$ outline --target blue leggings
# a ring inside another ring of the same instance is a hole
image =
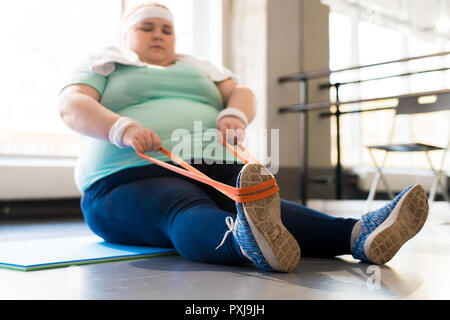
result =
[[[81,207],[86,221],[91,230],[108,242],[135,245],[144,245],[166,247],[174,247],[181,256],[192,260],[210,263],[229,264],[237,264],[245,261],[233,236],[228,236],[224,244],[216,250],[228,228],[225,222],[227,215],[235,218],[236,212],[235,202],[210,186],[183,176],[159,166],[151,164],[145,166],[126,169],[99,180],[89,187],[84,193],[81,200]],[[308,208],[294,202],[281,199],[281,218],[284,225],[292,234],[300,245],[302,256],[321,257],[330,257],[351,253],[350,238],[353,226],[357,220],[333,217]],[[243,164],[207,164],[203,163],[191,165],[213,179],[235,187],[237,176]]]

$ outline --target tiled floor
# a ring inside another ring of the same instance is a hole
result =
[[[273,273],[263,273],[251,267],[241,266],[236,267],[205,264],[189,261],[179,256],[171,256],[129,261],[104,263],[28,272],[0,269],[0,299],[226,299],[281,299],[285,300],[314,299],[450,299],[450,207],[445,203],[437,203],[430,212],[429,218],[421,233],[405,244],[395,257],[385,266],[375,266],[358,262],[350,256],[343,256],[333,259],[302,258],[295,272],[287,274]],[[14,240],[87,235],[91,233],[82,220],[66,220],[57,221],[0,223],[0,247]],[[309,206],[333,215],[358,217],[365,202],[345,201],[318,201],[309,201]],[[381,201],[374,206],[382,205]]]

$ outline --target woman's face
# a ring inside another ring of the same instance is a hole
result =
[[[151,64],[164,66],[173,64],[175,59],[175,38],[173,25],[167,20],[159,18],[150,18],[141,21],[127,32],[125,40],[126,46],[137,54],[141,61]]]

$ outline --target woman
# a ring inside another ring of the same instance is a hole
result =
[[[173,247],[184,257],[197,261],[226,264],[252,263],[262,270],[289,272],[296,268],[300,254],[299,242],[304,256],[329,257],[351,253],[356,259],[372,263],[384,263],[390,260],[402,245],[422,228],[428,213],[426,194],[421,186],[409,186],[384,208],[366,214],[359,220],[332,217],[286,200],[280,199],[278,193],[264,199],[243,203],[235,202],[211,187],[141,159],[136,152],[151,152],[154,158],[170,163],[169,158],[159,152],[161,146],[172,151],[177,145],[172,138],[175,130],[182,128],[194,142],[200,142],[204,153],[205,144],[195,131],[196,122],[201,121],[201,133],[217,128],[224,137],[227,129],[231,130],[234,144],[241,142],[247,125],[253,120],[256,112],[256,100],[251,90],[237,83],[233,74],[225,68],[215,66],[190,56],[175,54],[174,17],[165,6],[152,3],[137,7],[125,18],[123,32],[123,48],[110,48],[91,56],[66,84],[62,91],[59,110],[63,120],[70,128],[84,135],[84,143],[75,174],[76,183],[82,193],[81,207],[89,227],[107,241],[125,244]],[[184,154],[184,160],[193,160],[193,167],[215,180],[241,188],[259,183],[270,178],[270,172],[256,164],[246,164],[236,160],[233,164],[220,164],[235,158],[227,150],[223,153],[210,153],[208,159]]]

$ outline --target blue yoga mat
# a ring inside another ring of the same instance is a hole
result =
[[[176,254],[175,249],[169,248],[123,245],[108,243],[97,236],[93,235],[91,236],[44,239],[4,242],[0,243],[0,267],[5,268],[24,271],[28,271],[69,266],[72,265],[80,265],[134,259],[140,259],[164,255]]]

